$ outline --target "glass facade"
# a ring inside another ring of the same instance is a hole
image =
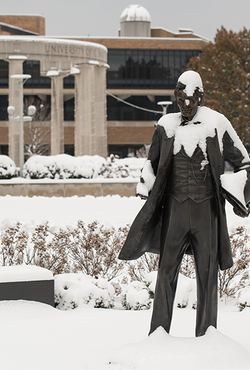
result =
[[[74,97],[68,100],[64,101],[64,121],[74,121],[75,119],[74,115],[75,111],[74,101],[75,101]]]
[[[75,77],[72,75],[69,76],[64,78],[63,83],[63,87],[66,89],[74,89],[75,85]]]
[[[24,85],[24,88],[50,88],[51,86],[51,78],[47,77],[40,76],[40,61],[38,61],[26,60],[23,64],[23,73],[25,74],[29,74],[33,77],[32,78],[28,79]]]
[[[111,154],[116,155],[120,158],[125,158],[129,156],[133,156],[132,157],[136,156],[138,150],[144,147],[140,144],[141,145],[108,145],[108,155],[110,156]]]
[[[9,63],[3,60],[0,60],[0,86],[1,88],[5,88],[8,87],[8,81],[9,67]]]
[[[201,55],[201,50],[153,50],[119,49],[109,49],[108,54],[108,63],[110,67],[107,72],[107,88],[142,88],[173,89],[179,76],[186,68],[186,66],[190,58],[197,55]]]
[[[0,121],[7,121],[8,119],[7,109],[8,105],[8,95],[0,95]]]
[[[128,97],[125,101],[138,107],[145,108],[150,110],[159,111],[159,114],[146,111],[146,110],[136,108],[119,101],[111,96],[107,95],[107,120],[110,121],[156,121],[160,119],[162,110],[162,107],[157,104],[157,102],[162,101],[171,101],[170,96],[152,96],[151,99],[146,95],[138,96],[137,95]],[[176,111],[177,108],[175,103],[168,107],[168,113]]]
[[[23,64],[23,74],[29,74],[33,77],[26,81],[24,88],[51,88],[51,80],[49,77],[45,77],[40,75],[40,61],[26,60]],[[0,88],[5,88],[9,85],[8,81],[9,67],[9,62],[2,60],[0,60]],[[75,80],[74,76],[69,76],[64,78],[63,84],[63,88],[74,89],[75,84]]]

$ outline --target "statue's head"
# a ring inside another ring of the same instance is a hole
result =
[[[185,119],[189,121],[193,118],[197,111],[198,107],[201,103],[203,98],[203,86],[202,81],[200,76],[197,72],[191,71],[185,71],[179,78],[175,90],[175,96],[182,115]]]

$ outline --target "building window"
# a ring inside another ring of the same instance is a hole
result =
[[[108,61],[110,68],[107,73],[107,88],[152,88],[173,89],[180,74],[185,71],[187,63],[191,57],[202,54],[200,50],[145,50],[123,49],[109,49],[108,56]]]
[[[75,85],[75,77],[72,75],[69,76],[64,78],[63,81],[63,88],[66,89],[74,89]]]
[[[74,156],[75,154],[74,144],[65,144],[64,147],[64,153],[69,155]]]
[[[74,121],[75,119],[74,114],[75,106],[74,101],[75,101],[74,97],[70,99],[64,101],[64,121]]]
[[[169,101],[171,100],[170,96],[154,96],[153,100],[146,96],[136,96],[138,95],[128,97],[125,101],[139,107],[148,109],[156,111],[159,111],[159,114],[150,112],[140,109],[131,106],[119,101],[111,96],[107,95],[107,120],[110,121],[158,121],[162,115],[162,108],[156,103],[159,101]],[[175,103],[168,108],[168,113],[178,111]]]
[[[0,154],[3,155],[7,155],[8,157],[8,145],[0,145]]]
[[[33,77],[29,79],[28,79],[24,85],[24,88],[50,88],[51,86],[51,80],[49,77],[45,77],[40,75],[40,61],[26,60],[23,64],[23,73],[25,74],[29,74]]]
[[[133,145],[129,144],[131,145],[108,145],[108,155],[112,155],[110,154],[116,155],[120,158],[124,158],[129,157],[127,156],[133,157],[137,155],[137,151],[144,147],[142,146],[144,145]]]
[[[0,86],[1,88],[5,88],[8,87],[9,83],[8,79],[9,77],[9,63],[3,60],[0,60]]]
[[[0,95],[0,121],[7,121],[8,119],[7,109],[8,105],[8,96],[6,95]]]

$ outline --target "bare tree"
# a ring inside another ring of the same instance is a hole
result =
[[[24,99],[24,114],[27,115],[28,107],[33,104],[36,108],[36,112],[31,122],[27,122],[25,125],[24,136],[25,147],[24,152],[26,159],[36,154],[39,155],[44,155],[49,154],[50,150],[50,129],[51,111],[50,104],[41,100],[38,96],[26,96]]]

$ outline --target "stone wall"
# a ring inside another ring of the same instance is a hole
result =
[[[88,195],[97,196],[117,195],[124,196],[135,196],[137,181],[126,182],[125,183],[112,181],[98,182],[89,181],[83,182],[61,182],[51,181],[42,183],[35,180],[31,182],[16,183],[14,184],[7,180],[0,180],[0,196],[4,196],[8,195],[15,196],[26,196],[30,197],[34,196],[59,197],[84,196]]]

